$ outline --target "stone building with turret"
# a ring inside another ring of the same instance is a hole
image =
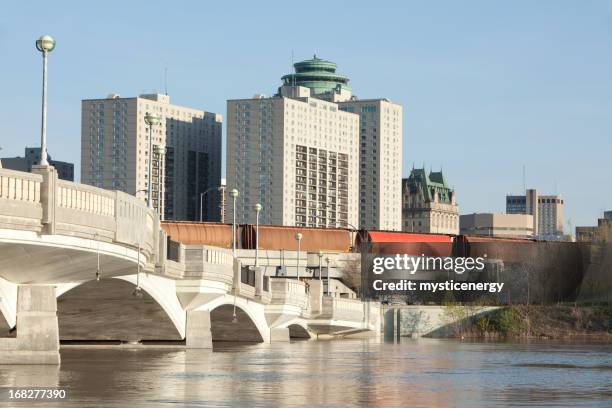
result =
[[[408,232],[454,234],[459,234],[459,213],[454,190],[448,184],[442,172],[428,172],[423,168],[421,169],[412,169],[409,177],[402,180],[402,230]]]

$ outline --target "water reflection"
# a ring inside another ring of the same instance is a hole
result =
[[[609,344],[479,343],[421,339],[417,341],[407,340],[399,344],[349,340],[250,345],[223,343],[215,344],[215,351],[173,349],[63,348],[61,367],[29,366],[5,366],[0,369],[0,386],[56,386],[69,388],[70,399],[61,406],[88,406],[104,400],[106,406],[142,405],[147,406],[286,406],[307,407],[364,406],[381,407],[436,406],[524,406],[528,405],[577,406],[612,406],[612,352]]]

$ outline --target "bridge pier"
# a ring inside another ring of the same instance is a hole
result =
[[[44,285],[20,285],[18,289],[16,322],[17,334],[16,338],[0,338],[0,364],[60,364],[59,343],[59,333],[57,313],[57,305],[54,286]]]
[[[270,331],[270,342],[272,343],[283,342],[289,342],[290,340],[290,331],[288,327],[286,328],[271,328]]]
[[[398,308],[393,308],[385,311],[384,314],[383,325],[384,341],[400,341],[401,331],[401,310]]]
[[[211,323],[210,310],[204,310],[200,311],[196,310],[187,311],[186,330],[186,348],[191,349],[212,349],[212,340]]]

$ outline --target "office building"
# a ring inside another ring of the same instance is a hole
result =
[[[534,232],[533,216],[528,214],[503,214],[481,213],[474,213],[460,216],[460,233],[464,235],[474,235],[494,237],[517,238],[534,238]]]
[[[408,178],[402,180],[402,230],[408,232],[454,234],[459,234],[459,212],[455,192],[447,183],[442,171],[436,172],[431,171],[428,173],[425,168],[417,169],[413,168]]]
[[[547,195],[539,196],[536,189],[527,189],[525,195],[506,195],[506,213],[511,214],[529,214],[533,216],[533,224],[534,234],[538,239],[553,240],[557,240],[564,239],[563,224],[563,217],[564,201],[561,195]]]
[[[40,160],[41,152],[39,147],[26,147],[25,150],[24,157],[20,157],[2,158],[1,160],[3,168],[27,172],[31,172],[32,166],[39,164]],[[74,181],[74,164],[66,162],[54,160],[48,154],[48,163],[55,168],[58,174],[58,178],[69,181]]]
[[[150,180],[153,192],[152,197],[153,207],[160,211],[162,218],[174,220],[198,220],[219,221],[219,194],[208,195],[200,215],[200,194],[206,190],[219,188],[221,179],[221,147],[222,115],[171,104],[169,95],[149,94],[124,99],[116,94],[111,94],[105,99],[82,100],[81,163],[81,181],[102,188],[121,190],[146,200]],[[153,152],[149,152],[149,128],[144,119],[147,113],[157,115],[161,122],[152,129]],[[152,157],[152,180],[148,179],[149,167],[148,159]]]

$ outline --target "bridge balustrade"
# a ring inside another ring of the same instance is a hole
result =
[[[308,296],[306,290],[306,284],[295,279],[277,278],[270,278],[271,295],[272,293],[271,302],[273,304],[283,304],[301,307],[303,309],[308,309]]]
[[[40,232],[41,228],[42,209],[41,202],[41,190],[42,176],[37,174],[27,173],[6,169],[0,168],[0,228],[22,230]]]
[[[327,318],[341,320],[360,321],[364,321],[364,304],[360,300],[326,296],[324,296],[322,303],[322,316]]]
[[[0,227],[22,230],[30,230],[45,234],[52,234],[72,236],[89,239],[103,240],[135,247],[140,246],[144,254],[151,255],[156,253],[159,227],[159,219],[154,210],[148,208],[142,200],[122,192],[107,190],[83,184],[58,179],[57,174],[52,167],[38,167],[34,168],[32,173],[0,169]]]

